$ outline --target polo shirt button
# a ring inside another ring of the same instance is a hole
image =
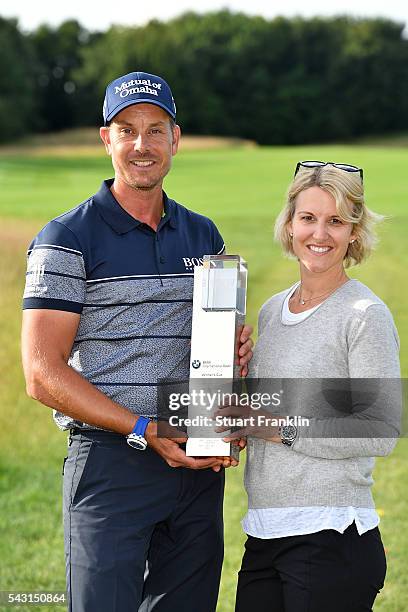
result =
[[[163,264],[165,263],[165,259],[162,255],[160,258],[160,263]]]

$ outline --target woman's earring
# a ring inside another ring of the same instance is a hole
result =
[[[354,239],[350,241],[350,244],[353,244],[355,241],[355,239]]]
[[[293,233],[290,232],[289,234],[290,238],[293,238]]]

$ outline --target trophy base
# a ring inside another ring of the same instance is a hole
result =
[[[221,439],[213,438],[189,438],[186,444],[186,455],[194,457],[230,457],[239,461],[239,446],[225,442]]]

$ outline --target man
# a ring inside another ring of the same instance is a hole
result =
[[[115,179],[105,181],[96,195],[47,224],[30,245],[23,322],[23,362],[29,395],[54,409],[54,419],[61,429],[70,429],[69,450],[64,466],[64,533],[69,609],[74,612],[128,612],[137,610],[171,612],[215,610],[223,552],[222,535],[223,467],[229,465],[228,458],[187,458],[181,440],[157,437],[157,384],[159,379],[188,377],[192,302],[193,266],[203,255],[224,252],[223,240],[212,221],[190,211],[168,198],[161,187],[179,145],[180,127],[175,123],[176,109],[169,85],[158,76],[137,72],[116,79],[107,86],[100,135],[114,167]],[[251,356],[250,328],[246,327],[241,334],[240,363],[244,370]]]

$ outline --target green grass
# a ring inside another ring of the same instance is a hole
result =
[[[0,590],[56,590],[64,587],[64,563],[60,514],[61,492],[60,470],[65,450],[65,436],[57,431],[51,421],[49,409],[26,398],[19,357],[20,302],[25,270],[25,249],[30,239],[47,220],[80,202],[97,190],[102,179],[113,174],[108,160],[103,157],[45,156],[22,149],[21,153],[0,157],[0,177],[2,188],[0,196],[0,276],[1,280],[0,361],[1,372],[0,395],[2,410],[0,414]],[[289,285],[298,276],[296,263],[283,259],[272,239],[273,220],[282,204],[296,161],[300,159],[330,159],[363,165],[365,172],[367,202],[375,210],[389,217],[380,230],[381,241],[377,251],[362,268],[351,269],[349,274],[368,284],[390,306],[402,339],[401,362],[404,375],[408,375],[408,301],[406,289],[408,210],[406,199],[406,169],[408,165],[408,150],[401,148],[358,146],[320,146],[316,147],[243,148],[184,152],[175,158],[173,171],[166,180],[166,192],[182,203],[213,218],[224,236],[230,253],[238,252],[248,260],[250,275],[248,303],[248,321],[255,325],[259,307],[272,294]],[[375,607],[376,612],[401,612],[408,609],[408,580],[405,567],[408,550],[407,520],[408,442],[402,439],[393,455],[377,462],[374,493],[378,507],[383,511],[382,528],[389,566],[386,586]],[[239,523],[245,511],[246,497],[242,484],[242,467],[228,473],[225,510],[226,554],[218,612],[232,612],[237,570],[240,562],[244,538]]]

